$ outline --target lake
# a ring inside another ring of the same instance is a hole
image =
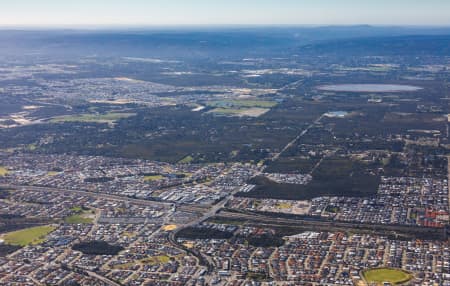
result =
[[[335,85],[323,85],[316,88],[323,91],[342,92],[373,92],[377,93],[406,92],[412,92],[417,91],[423,89],[420,87],[408,85],[381,84],[380,84],[339,84]]]
[[[342,118],[346,117],[349,113],[345,111],[331,111],[333,112],[329,112],[325,114],[326,117],[335,118]]]

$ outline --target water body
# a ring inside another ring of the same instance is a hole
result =
[[[327,85],[319,86],[318,89],[323,91],[342,92],[368,92],[381,93],[404,92],[412,92],[421,90],[423,88],[409,85],[404,85],[382,84],[338,84],[336,85]]]
[[[205,106],[199,106],[191,110],[194,112],[198,112],[201,111],[205,109]]]
[[[331,111],[333,112],[329,112],[325,114],[326,117],[335,118],[342,118],[346,117],[349,113],[345,111]]]

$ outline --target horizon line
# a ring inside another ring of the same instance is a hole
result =
[[[440,25],[434,24],[366,24],[362,23],[360,24],[354,23],[356,24],[58,24],[44,25],[26,24],[22,25],[16,24],[0,24],[0,30],[80,30],[100,30],[113,29],[122,30],[145,29],[178,29],[201,28],[250,28],[317,28],[338,27],[342,27],[393,28],[422,28],[429,29],[450,28],[450,24],[444,24]]]

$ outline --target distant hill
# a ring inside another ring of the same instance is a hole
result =
[[[99,55],[107,57],[127,56],[132,57],[154,57],[172,59],[201,59],[218,58],[287,56],[298,52],[300,47],[302,52],[311,53],[377,53],[381,50],[387,53],[397,54],[406,48],[412,48],[418,52],[447,53],[450,28],[418,28],[396,27],[379,27],[362,25],[358,26],[291,27],[231,27],[162,29],[102,30],[0,30],[0,56],[13,55],[34,55],[49,56],[53,59],[59,57],[64,59],[73,56],[88,56]]]
[[[346,56],[350,55],[361,56],[396,56],[400,55],[419,56],[423,55],[434,56],[450,56],[450,35],[426,35],[424,36],[418,35],[416,36],[379,37],[367,38],[358,38],[334,40],[306,45],[300,48],[301,54],[319,54],[324,55],[329,54]]]

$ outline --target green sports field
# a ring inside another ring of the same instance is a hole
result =
[[[412,279],[412,275],[402,270],[397,269],[385,268],[381,268],[377,269],[373,269],[364,271],[363,274],[364,279],[369,283],[375,283],[380,284],[384,282],[388,282],[395,285],[399,284],[404,283]]]
[[[39,244],[45,241],[47,235],[56,228],[52,226],[38,226],[8,233],[3,236],[3,238],[6,244],[21,246],[24,246],[32,244]]]

